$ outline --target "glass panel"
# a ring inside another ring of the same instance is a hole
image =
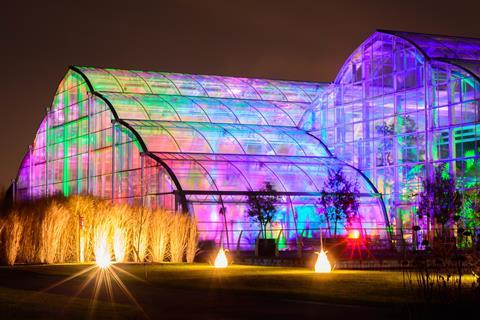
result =
[[[288,100],[286,101],[295,102],[310,102],[312,101],[309,95],[303,90],[301,86],[297,84],[293,85],[287,83],[287,82],[271,80],[269,81],[278,88],[286,98]]]
[[[149,119],[148,115],[145,110],[139,102],[134,99],[126,95],[116,94],[104,94],[105,97],[111,102],[115,109],[120,119],[126,119],[147,120]]]
[[[180,94],[190,96],[197,96],[206,95],[205,89],[201,86],[199,82],[195,81],[191,76],[183,74],[171,73],[166,73],[163,75],[173,82],[175,86],[179,90]]]
[[[254,127],[254,130],[266,140],[272,146],[274,150],[276,155],[302,156],[306,155],[304,151],[298,143],[288,135],[284,132],[279,130],[270,130],[267,128]]]
[[[268,121],[269,125],[291,126],[295,126],[295,124],[289,116],[288,114],[271,102],[261,101],[247,101],[251,106],[261,112],[264,118]]]
[[[199,105],[194,103],[190,98],[179,96],[162,96],[163,99],[174,108],[176,112],[180,117],[182,121],[208,122],[210,121],[207,115],[203,109]]]
[[[161,97],[156,95],[135,95],[135,99],[144,107],[150,118],[150,119],[154,120],[177,121],[181,121],[179,116],[175,109]]]
[[[312,179],[307,175],[305,171],[301,170],[301,167],[293,164],[287,163],[268,163],[267,165],[272,172],[280,179],[282,184],[287,191],[292,192],[302,190],[302,192],[315,192],[320,191],[316,186]]]
[[[211,147],[209,143],[203,135],[199,132],[190,126],[186,124],[180,123],[175,123],[163,123],[162,125],[171,135],[175,140],[179,147],[182,152],[187,152],[209,153],[213,152]]]
[[[162,73],[151,72],[137,71],[136,73],[146,81],[153,94],[166,94],[177,95],[181,94],[180,92],[173,82],[169,79]]]
[[[151,151],[177,152],[182,151],[176,141],[172,136],[170,132],[161,126],[150,126],[152,127],[144,126],[135,126],[135,130],[139,133],[147,146],[148,150]]]
[[[246,81],[246,82],[255,88],[256,92],[261,96],[263,100],[267,100],[286,101],[286,98],[284,94],[275,86],[271,83],[265,80],[252,79],[248,81]]]
[[[72,70],[69,70],[59,85],[57,89],[56,94],[57,95],[62,92],[65,91],[69,90],[71,88],[80,86],[84,84],[85,84],[85,80],[81,75],[76,72]]]
[[[245,124],[267,124],[267,122],[260,112],[256,109],[244,101],[240,100],[236,100],[222,99],[221,102],[232,111],[239,120],[240,123]]]
[[[236,98],[243,99],[261,99],[261,96],[255,90],[252,86],[248,84],[248,79],[243,78],[223,77],[222,76],[222,80],[227,84],[230,89],[230,91]]]
[[[218,190],[227,191],[240,191],[238,190],[246,191],[250,189],[250,185],[246,179],[233,163],[225,161],[203,161],[199,162],[212,178]]]
[[[242,148],[239,143],[229,131],[221,127],[209,125],[195,124],[191,125],[203,135],[209,143],[215,153],[221,153],[219,154],[228,153],[242,154],[246,152]]]
[[[248,154],[259,154],[274,155],[275,152],[271,145],[259,134],[250,128],[243,126],[224,125],[223,127],[231,133],[241,145],[243,150]]]
[[[118,82],[111,74],[104,70],[95,68],[87,67],[80,67],[79,69],[85,74],[90,81],[95,91],[103,91],[118,92],[122,92],[122,88]]]
[[[224,105],[221,100],[217,99],[203,98],[192,98],[193,103],[199,106],[207,113],[209,118],[211,122],[220,123],[239,123],[240,121],[238,117],[233,113],[231,109]]]
[[[329,154],[324,146],[313,136],[306,134],[300,130],[288,129],[284,129],[284,132],[287,134],[299,144],[303,151],[307,156],[317,156],[324,157],[329,156]]]
[[[404,32],[395,32],[393,33],[403,36],[422,48],[430,58],[453,58],[471,60],[480,60],[480,39],[459,37],[455,37],[435,35],[420,34]]]
[[[105,69],[109,72],[117,79],[121,86],[123,93],[152,93],[145,80],[140,77],[133,71],[122,70],[112,69]]]
[[[209,76],[195,75],[194,77],[196,81],[198,81],[205,90],[209,97],[233,98],[234,96],[230,89],[222,81],[222,77]]]
[[[275,102],[275,105],[282,110],[287,113],[294,123],[297,126],[304,115],[309,109],[309,105],[279,102]]]
[[[165,162],[172,170],[182,186],[184,190],[212,191],[217,190],[213,182],[203,167],[201,167],[198,163],[193,161],[169,160],[165,160]]]
[[[271,169],[262,162],[252,162],[240,161],[233,164],[237,167],[248,180],[249,184],[253,190],[261,190],[264,186],[265,182],[269,182],[273,185],[275,190],[282,191],[286,191],[284,186],[278,178],[272,171]]]

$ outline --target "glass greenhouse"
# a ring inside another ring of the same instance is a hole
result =
[[[251,245],[258,234],[258,226],[252,225],[246,214],[246,198],[260,191],[267,181],[282,195],[274,228],[281,236],[283,248],[298,237],[318,238],[320,228],[329,228],[319,211],[318,202],[330,169],[340,169],[359,184],[360,205],[357,226],[371,237],[389,238],[389,226],[410,228],[417,223],[415,211],[423,177],[431,176],[436,166],[445,163],[449,174],[456,177],[461,189],[467,191],[477,189],[480,151],[480,40],[473,39],[379,30],[358,47],[346,61],[333,83],[315,83],[80,67],[70,67],[58,88],[52,104],[40,125],[33,143],[24,157],[16,181],[16,198],[22,200],[55,195],[90,194],[115,201],[189,213],[197,218],[201,239]]]
[[[300,126],[326,142],[333,154],[362,171],[373,183],[384,197],[390,221],[396,228],[410,230],[415,225],[421,225],[426,221],[416,221],[417,196],[422,187],[424,177],[432,176],[436,167],[443,165],[448,176],[455,177],[459,188],[467,193],[478,188],[480,171],[480,39],[476,39],[379,30],[372,35],[353,52],[341,69],[332,85],[320,93],[313,111],[304,120]]]
[[[328,84],[295,82],[91,68],[87,67],[71,67],[59,86],[52,105],[39,128],[34,142],[24,159],[18,176],[16,192],[18,199],[36,198],[58,194],[66,195],[87,193],[121,202],[164,208],[168,210],[187,212],[197,217],[201,239],[227,240],[236,243],[242,231],[242,243],[252,243],[256,235],[245,211],[246,197],[262,188],[268,180],[280,194],[282,199],[276,221],[276,230],[283,229],[284,246],[300,232],[305,236],[319,236],[319,227],[325,226],[315,206],[329,169],[342,168],[346,174],[360,182],[362,227],[377,234],[376,227],[384,227],[387,222],[380,195],[360,171],[334,157],[320,140],[297,126],[317,96],[327,88]]]

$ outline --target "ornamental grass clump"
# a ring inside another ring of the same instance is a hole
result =
[[[15,262],[18,254],[20,250],[20,245],[23,229],[23,225],[18,211],[14,211],[5,219],[5,225],[2,231],[2,260],[8,265],[13,265]]]
[[[198,239],[198,230],[196,226],[197,222],[195,218],[189,218],[187,222],[186,221],[187,225],[188,235],[186,247],[186,262],[189,263],[193,263],[196,255],[198,251],[197,245]]]
[[[184,254],[187,247],[188,238],[189,234],[188,230],[189,228],[189,217],[185,215],[181,214],[174,214],[170,230],[170,239],[169,243],[170,253],[170,261],[175,263],[179,263],[183,261]]]
[[[67,198],[57,197],[18,204],[6,212],[0,219],[0,262],[9,265],[16,263],[56,263],[94,261],[100,255],[117,262],[144,262],[148,261],[155,262],[193,262],[197,248],[197,232],[196,221],[190,216],[158,209],[154,210],[141,207],[134,207],[123,204],[113,204],[109,201],[87,196],[74,196]]]
[[[150,246],[150,250],[151,258],[153,262],[163,262],[169,260],[169,247],[170,235],[173,219],[172,215],[162,211],[155,211],[152,215],[150,222],[149,229],[150,240],[149,238]]]

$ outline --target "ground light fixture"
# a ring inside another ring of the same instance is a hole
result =
[[[228,261],[224,250],[223,247],[221,247],[217,254],[217,255],[214,262],[214,267],[217,268],[226,268],[228,265]]]
[[[316,261],[314,269],[315,273],[327,273],[331,272],[332,269],[325,250],[324,249],[322,233],[322,231],[320,231],[320,252],[315,252],[318,254],[317,261]]]
[[[111,260],[109,256],[107,255],[100,255],[96,257],[96,265],[102,269],[104,269],[108,268],[111,264]]]
[[[314,269],[316,273],[327,273],[331,272],[332,268],[325,251],[322,248],[320,252],[317,252],[318,255],[317,260],[315,264],[315,268]]]
[[[97,266],[102,269],[107,269],[111,264],[111,260],[110,249],[107,243],[107,233],[101,231],[97,237],[94,249],[95,257],[95,261]]]
[[[350,239],[359,239],[360,237],[360,231],[356,229],[354,229],[349,232],[348,237]]]

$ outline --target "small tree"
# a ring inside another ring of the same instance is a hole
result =
[[[266,182],[264,187],[260,191],[259,189],[259,194],[253,194],[248,196],[247,204],[248,208],[247,210],[248,216],[252,218],[256,222],[260,225],[261,233],[264,239],[267,235],[267,225],[271,223],[275,216],[277,210],[275,205],[279,201],[279,197],[276,191],[270,182]]]
[[[420,219],[424,216],[434,220],[441,225],[441,235],[445,237],[446,226],[459,220],[459,214],[462,208],[463,201],[461,193],[457,190],[455,178],[450,176],[445,165],[441,165],[435,169],[435,173],[433,179],[425,179],[423,182],[423,190],[419,195],[419,201],[417,213]]]
[[[324,207],[324,214],[329,224],[333,222],[334,228],[334,236],[336,239],[338,222],[345,220],[347,224],[351,224],[354,219],[358,217],[358,213],[359,203],[358,199],[359,195],[358,186],[358,182],[349,180],[345,175],[341,168],[334,170],[329,168],[328,179],[325,181],[323,189],[317,203]]]
[[[407,115],[403,118],[398,118],[397,126],[393,123],[383,122],[375,126],[376,135],[383,136],[377,148],[377,166],[384,166],[393,165],[394,161],[394,143],[395,139],[392,137],[397,133],[411,133],[400,140],[401,142],[403,152],[402,157],[403,161],[412,162],[417,162],[418,157],[422,155],[424,152],[412,147],[418,145],[418,135],[410,134],[417,132],[418,127],[414,119],[409,115]]]
[[[390,124],[384,121],[384,122],[375,126],[376,133],[379,135],[384,136],[384,138],[378,146],[377,155],[376,153],[377,161],[377,166],[385,166],[393,164],[393,143],[394,141],[393,136],[395,132],[395,125],[392,123]]]
[[[470,230],[480,227],[480,189],[475,189],[465,192],[463,199],[463,207],[461,213],[461,215],[464,220],[465,227]]]

